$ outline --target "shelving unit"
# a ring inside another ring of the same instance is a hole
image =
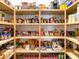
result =
[[[77,12],[77,4],[79,4],[79,0],[78,0],[71,5],[71,6],[66,9],[66,14],[68,17],[69,14],[73,14]],[[76,49],[75,51],[74,48],[70,50],[66,50],[66,54],[72,59],[79,59],[79,55],[78,57],[79,53]],[[78,37],[70,37],[66,36],[66,40],[67,40],[73,43],[74,44],[79,45],[79,42]],[[75,22],[67,23],[66,22],[66,27],[69,26],[71,26],[71,28],[73,28],[72,25],[73,26],[78,27],[79,23],[79,21],[73,21]],[[67,27],[66,30],[68,29]]]
[[[12,8],[12,6],[6,4],[6,3],[4,3],[4,1],[0,0],[0,11],[3,11],[5,14],[12,15],[14,14],[14,9]],[[13,51],[14,49],[5,49],[0,51],[0,59],[10,59],[14,55],[14,51]],[[14,40],[14,36],[10,38],[8,38],[3,40],[0,40],[0,46],[4,45],[3,45],[12,41]],[[10,22],[0,21],[0,26],[5,27],[5,26],[11,26],[14,27],[14,23],[12,22],[11,24]],[[11,20],[13,20],[12,18]],[[0,38],[1,39],[1,37]],[[10,54],[9,53],[10,53]],[[8,54],[9,54],[9,55]]]
[[[27,28],[30,28],[32,24],[32,29],[34,25],[34,27],[37,26],[38,26],[38,30],[40,33],[40,28],[43,26],[63,26],[64,28],[65,24],[66,23],[42,23],[40,22],[41,18],[41,15],[50,15],[55,14],[56,15],[60,15],[64,14],[64,10],[61,10],[57,9],[59,10],[55,9],[57,10],[49,9],[24,9],[20,10],[15,10],[16,16],[17,18],[17,15],[31,15],[29,14],[34,15],[38,15],[39,19],[39,23],[15,23],[16,25],[16,29],[15,30],[19,27],[23,26],[21,27],[25,29],[25,26],[27,26]],[[53,51],[54,50],[49,51],[49,49],[48,49],[44,51],[40,50],[41,46],[40,47],[41,41],[40,39],[64,39],[65,36],[41,36],[39,33],[39,36],[25,36],[15,37],[16,39],[20,38],[18,39],[25,39],[23,40],[29,39],[33,39],[31,38],[36,39],[40,40],[39,41],[39,50],[38,51],[36,50],[28,50],[28,51],[22,48],[16,48],[16,53],[39,53],[39,59],[41,58],[41,53],[63,53],[66,51],[64,49],[57,51],[59,50]],[[16,19],[15,20],[16,22]]]
[[[66,23],[66,16],[67,16],[72,13],[75,13],[72,11],[78,10],[76,9],[78,2],[79,4],[79,0],[78,0],[65,10],[53,9],[28,9],[16,10],[14,9],[10,6],[9,6],[3,2],[1,0],[0,3],[0,10],[5,12],[9,14],[14,14],[14,23],[2,22],[0,22],[0,25],[8,25],[13,26],[14,30],[14,37],[9,39],[0,41],[0,45],[4,44],[13,40],[14,40],[14,46],[16,46],[16,40],[19,39],[26,39],[24,40],[29,39],[38,39],[39,41],[39,50],[30,50],[26,51],[25,49],[21,48],[14,48],[14,52],[6,59],[10,59],[12,55],[13,56],[14,54],[14,59],[16,59],[16,53],[39,53],[39,59],[40,59],[42,53],[65,53],[66,56],[66,54],[72,59],[79,59],[79,57],[75,56],[77,55],[71,51],[72,52],[67,52],[66,49],[66,42],[67,40],[73,42],[73,44],[75,44],[79,45],[79,42],[77,38],[71,37],[67,37],[66,34],[67,26],[74,25],[79,25],[79,22],[70,23]],[[44,51],[40,50],[41,46],[40,47],[41,43],[41,39],[59,39],[64,40],[65,44],[63,49],[58,51],[56,50],[57,51],[50,50],[46,50]],[[65,35],[63,36],[41,36],[40,33],[41,29],[40,28],[44,26],[63,26],[65,33]],[[37,26],[36,29],[38,26],[39,35],[37,36],[16,36],[16,31],[18,26],[19,28],[21,26],[29,26],[29,27],[33,26]],[[42,23],[40,22],[41,18],[41,15],[50,15],[48,14],[53,15],[51,14],[60,15],[64,14],[64,17],[65,23]],[[31,15],[29,14],[34,15],[38,15],[39,17],[39,23],[16,23],[16,19],[17,17],[15,16],[20,15]],[[79,52],[75,51],[78,55],[79,53]],[[1,56],[0,56],[1,59],[3,57]]]

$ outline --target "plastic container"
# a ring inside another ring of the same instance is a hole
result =
[[[79,4],[77,4],[77,14],[79,14]]]
[[[28,3],[26,2],[22,2],[22,9],[27,9],[28,7]]]
[[[76,20],[76,14],[72,14],[68,16],[68,23],[74,23]]]
[[[22,6],[15,6],[15,9],[20,9],[18,10],[22,9]]]
[[[79,21],[79,13],[77,14],[76,15],[76,21]]]

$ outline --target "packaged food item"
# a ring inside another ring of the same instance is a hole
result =
[[[29,5],[28,7],[28,2],[22,2],[22,9],[28,9]]]
[[[4,40],[12,37],[14,33],[13,34],[13,29],[11,28],[1,28],[0,31],[0,36],[1,40]]]
[[[59,1],[57,0],[55,0],[51,2],[51,9],[58,9],[59,7]]]
[[[48,19],[42,17],[41,19],[41,23],[64,23],[64,20],[62,19],[57,19],[59,18],[52,16],[54,17],[51,17]]]
[[[24,23],[24,20],[22,18],[18,18],[17,21],[17,23]]]
[[[68,6],[71,6],[73,2],[71,1],[73,0],[66,0],[65,4]]]
[[[44,4],[40,4],[39,7],[41,9],[46,9],[46,6]]]
[[[73,3],[77,1],[78,0],[72,0]]]
[[[60,9],[63,10],[68,8],[66,4],[64,4],[64,3],[60,5]]]
[[[22,6],[18,5],[17,6],[16,4],[15,9],[17,9],[21,10],[22,8]]]
[[[0,12],[0,22],[4,22],[4,19],[5,15],[1,10]]]
[[[72,14],[68,16],[68,23],[72,23],[76,22],[76,14]]]

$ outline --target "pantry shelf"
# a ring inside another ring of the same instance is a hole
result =
[[[56,51],[58,50],[54,51],[50,50],[52,51],[47,50],[49,51],[45,50],[47,51],[39,51],[42,53],[64,53],[64,50],[59,51],[61,50]]]
[[[67,37],[67,41],[68,40],[74,43],[79,45],[79,42],[77,38],[69,37]]]
[[[19,10],[16,10],[16,14],[22,15],[25,14],[27,15],[32,14],[30,15],[34,14],[38,14],[39,13],[39,9],[23,9]]]
[[[67,14],[75,13],[73,12],[77,10],[77,5],[79,2],[79,0],[78,0],[75,2],[70,6],[66,9]]]
[[[53,39],[51,38],[60,39],[64,39],[66,37],[62,36],[40,36],[40,38],[50,38]]]
[[[72,23],[66,23],[66,25],[75,25],[79,24],[79,21]]]
[[[17,48],[16,51],[16,53],[39,53],[39,51],[37,50],[28,50],[21,48]]]
[[[79,56],[77,56],[72,52],[66,52],[67,55],[72,59],[79,59]]]
[[[10,55],[7,59],[9,59],[15,54],[13,53],[11,54]]]
[[[7,13],[12,14],[13,14],[13,10],[14,11],[12,7],[12,6],[7,5],[7,4],[0,0],[0,10],[1,10]]]
[[[32,25],[37,26],[40,24],[38,23],[16,23],[16,25],[31,25],[34,26]]]
[[[53,50],[51,48],[44,50],[40,50],[41,53],[64,53],[65,52],[63,48],[60,46],[58,46],[57,50],[55,50],[57,49]]]
[[[21,36],[19,37],[15,37],[18,38],[22,38],[23,39],[27,38],[34,39],[32,38],[36,39],[39,39],[39,36]]]
[[[14,25],[14,23],[2,22],[0,22],[1,25]]]
[[[64,53],[64,50],[60,50],[62,51],[58,50],[54,50],[56,51],[51,50],[47,50],[45,51],[39,51],[42,53]]]
[[[13,40],[13,38],[9,38],[11,39],[8,39],[0,41],[0,45],[4,44]]]
[[[75,50],[74,49],[74,53],[78,55],[79,55],[79,51]]]
[[[54,11],[52,12],[57,11],[63,11],[64,13],[64,10],[56,9],[39,9],[42,11]]]
[[[41,10],[41,14],[47,15],[52,14],[57,14],[55,15],[64,14],[64,10],[56,9],[41,9],[40,12]]]
[[[13,49],[8,49],[6,50],[0,51],[1,54],[3,55],[4,59],[10,59],[13,55],[14,54]]]
[[[48,26],[52,25],[50,26],[55,25],[59,25],[57,26],[62,25],[62,26],[66,24],[62,23],[40,23],[40,25],[45,26],[50,25]]]

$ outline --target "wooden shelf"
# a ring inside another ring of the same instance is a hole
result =
[[[57,9],[39,9],[42,11],[63,11],[65,10]]]
[[[40,23],[40,25],[45,26],[50,25],[48,26],[52,25],[50,26],[55,25],[59,25],[57,26],[62,25],[62,26],[66,24],[62,23]],[[16,25],[34,25],[32,26],[37,25],[38,27],[39,23],[16,23]]]
[[[2,1],[0,1],[0,11],[3,11],[10,14],[13,14],[14,12],[13,8]]]
[[[1,25],[14,25],[14,23],[2,22],[0,22]]]
[[[15,54],[13,53],[11,54],[10,55],[7,59],[9,59]]]
[[[40,25],[45,26],[50,25],[48,26],[52,25],[50,26],[55,25],[61,26],[59,25],[65,25],[65,23],[40,23]]]
[[[37,36],[23,36],[19,37],[15,37],[18,38],[37,38],[35,39],[44,38],[52,38],[50,39],[54,38],[59,39],[64,39],[66,37],[62,36],[39,36],[41,37]]]
[[[69,14],[74,13],[74,11],[77,11],[77,5],[79,2],[79,0],[78,0],[75,2],[70,6],[66,9],[68,15]]]
[[[61,14],[64,14],[64,10],[56,9],[41,9],[41,14],[48,15],[49,14],[53,15],[51,14],[59,14],[57,15]]]
[[[79,55],[79,51],[75,50],[73,52],[78,55]]]
[[[37,50],[26,50],[22,48],[17,48],[16,51],[16,53],[39,53],[39,51]],[[44,50],[40,50],[41,53],[64,53],[65,52],[61,47],[60,49],[62,50],[51,50],[53,49],[49,50],[49,49],[42,51]]]
[[[62,36],[40,36],[40,38],[48,38],[46,39],[50,38],[53,39],[51,38],[60,39],[64,39],[66,37]]]
[[[21,48],[17,48],[16,51],[16,53],[39,53],[39,51],[37,50],[28,50]]]
[[[16,25],[26,25],[31,26],[29,25],[34,26],[38,26],[40,24],[38,23],[16,23]]]
[[[79,59],[79,56],[77,56],[72,52],[66,52],[67,55],[72,59]]]
[[[19,10],[16,10],[16,14],[22,15],[23,14],[39,14],[39,12],[40,10],[42,14],[64,14],[64,10],[56,9],[23,9]]]
[[[29,39],[30,38],[31,39],[35,38],[33,39],[39,39],[39,36],[22,36],[18,37],[15,38],[19,38],[26,39],[26,38]]]
[[[55,50],[57,49],[53,50],[52,49],[42,50],[39,52],[43,53],[64,53],[65,52],[61,46],[58,46],[58,49],[60,50]]]
[[[66,51],[63,50],[59,51],[61,50],[52,51],[54,50],[48,50],[44,51],[39,51],[42,53],[64,53]]]
[[[27,14],[29,15],[30,13],[30,15],[35,14],[37,14],[35,15],[39,14],[39,9],[22,9],[20,10],[16,10],[16,14],[23,15],[24,14],[28,15]]]
[[[0,45],[4,44],[13,40],[13,38],[9,38],[11,39],[2,40],[0,41]]]
[[[8,50],[4,49],[6,50],[0,51],[0,53],[3,55],[4,59],[10,59],[13,55],[14,54],[13,49],[6,49]],[[7,55],[8,52],[13,52],[11,54]]]
[[[79,45],[79,42],[77,38],[69,37],[67,37],[67,41],[68,40],[74,43]]]
[[[79,21],[72,23],[66,23],[66,25],[78,25],[79,23]]]

